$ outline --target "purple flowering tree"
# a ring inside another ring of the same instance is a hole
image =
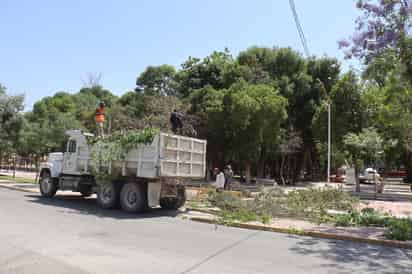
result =
[[[412,0],[359,0],[356,7],[361,11],[361,15],[355,21],[356,26],[354,34],[348,39],[342,40],[338,42],[340,48],[344,50],[345,58],[357,58],[362,60],[367,64],[375,57],[387,49],[395,50],[400,60],[406,56],[405,50],[406,46],[405,41],[410,38],[410,30],[412,26]]]

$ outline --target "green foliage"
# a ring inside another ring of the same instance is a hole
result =
[[[175,79],[179,82],[178,89],[179,94],[184,97],[188,97],[195,90],[210,86],[216,89],[222,89],[230,87],[238,78],[240,73],[237,70],[237,66],[234,59],[233,59],[228,50],[221,52],[214,52],[209,56],[202,59],[190,57],[187,61],[183,63],[182,68],[177,74]]]
[[[158,67],[151,66],[147,67],[143,73],[138,77],[136,82],[137,88],[136,90],[143,93],[147,95],[165,95],[163,96],[177,95],[177,83],[174,79],[176,72],[173,66],[166,65],[156,66]]]
[[[264,219],[268,217],[270,218],[288,215],[288,209],[286,203],[286,197],[282,189],[276,187],[273,188],[264,188],[260,189],[259,193],[255,197],[253,201],[249,203],[249,208],[258,215]]]
[[[154,137],[158,134],[158,130],[150,128],[147,128],[141,131],[132,131],[124,133],[119,132],[108,136],[104,138],[96,138],[90,142],[93,143],[91,151],[91,162],[92,172],[96,177],[98,181],[104,180],[108,175],[106,170],[102,169],[103,166],[107,167],[111,162],[124,160],[128,152],[139,147],[140,145],[149,144],[153,142]]]
[[[386,237],[390,239],[402,241],[412,241],[412,220],[410,219],[390,219],[388,223],[388,228],[386,233],[385,234]]]
[[[261,212],[256,211],[249,203],[245,201],[240,197],[236,196],[229,192],[218,192],[212,191],[208,193],[208,197],[207,199],[211,206],[216,207],[220,209],[217,214],[218,218],[218,222],[221,224],[229,224],[235,222],[250,222],[259,220],[264,223],[269,223],[271,219],[271,215],[265,214]]]
[[[23,110],[23,104],[24,96],[11,96],[6,94],[6,88],[0,85],[0,146],[0,154],[7,152],[14,152],[17,148],[19,135],[22,127],[23,117],[20,112]]]
[[[261,190],[254,200],[245,200],[228,192],[217,192],[211,191],[208,195],[208,201],[210,205],[220,209],[217,213],[218,223],[223,224],[229,224],[239,222],[248,222],[259,221],[268,225],[273,217],[282,217],[284,216],[306,218],[317,223],[327,223],[342,227],[362,226],[373,227],[382,227],[386,228],[385,236],[390,239],[403,241],[412,240],[412,220],[408,219],[399,219],[380,213],[372,208],[365,208],[359,211],[354,208],[358,204],[359,200],[350,196],[349,194],[341,190],[329,188],[323,189],[309,189],[293,191],[286,194],[279,188],[272,188]],[[342,213],[331,213],[331,210],[335,210],[342,211]],[[292,228],[291,233],[296,234],[295,232]]]
[[[215,207],[217,207],[223,210],[228,210],[232,211],[237,210],[243,206],[243,203],[241,198],[232,194],[233,193],[223,191],[223,192],[210,191],[208,194],[208,198],[207,199],[210,204]]]
[[[404,241],[412,240],[412,219],[402,219],[391,217],[388,215],[383,215],[372,208],[364,208],[359,212],[354,210],[347,214],[330,215],[324,218],[327,222],[332,223],[337,226],[345,227],[354,226],[363,226],[382,227],[386,227],[385,235],[388,239]]]
[[[328,210],[352,211],[358,200],[342,190],[331,188],[321,189],[309,188],[311,189],[299,190],[291,192],[287,195],[287,206],[290,213],[295,216],[308,218],[315,222],[322,223],[328,215]]]
[[[349,72],[342,77],[333,87],[330,95],[332,124],[332,140],[337,147],[341,146],[345,135],[352,132],[357,133],[361,131],[362,127],[362,120],[363,114],[361,106],[361,89],[356,76],[353,72]],[[327,104],[322,104],[317,109],[315,114],[314,114],[312,123],[315,133],[316,139],[321,142],[326,143],[327,139],[327,131],[328,121]]]
[[[338,210],[348,212],[355,212],[354,207],[358,202],[358,199],[352,197],[347,193],[341,190],[329,188],[327,189],[309,189],[294,191],[285,194],[282,189],[276,187],[274,188],[264,189],[252,200],[245,200],[228,192],[210,192],[208,198],[208,202],[213,206],[218,208],[224,212],[222,216],[226,217],[231,216],[250,216],[255,215],[257,220],[267,223],[274,217],[291,217],[306,218],[314,222],[320,223],[329,222],[337,222],[329,213],[330,210]],[[338,222],[347,222],[346,215],[342,215]],[[372,216],[368,222],[373,223]],[[350,224],[354,224],[359,222],[351,221]]]
[[[383,144],[384,140],[377,131],[376,129],[372,128],[367,128],[362,130],[362,132],[358,134],[350,133],[345,136],[343,142],[347,150],[355,161],[358,160],[370,160],[370,162],[373,162],[379,158],[383,152],[384,147]]]
[[[226,118],[225,123],[226,135],[225,133],[227,147],[231,153],[244,162],[256,160],[259,152],[262,146],[270,146],[276,141],[279,134],[281,124],[287,117],[286,109],[287,105],[287,100],[278,94],[272,87],[265,85],[251,85],[242,81],[235,84],[227,90],[223,98],[223,113]]]
[[[221,224],[230,224],[235,222],[239,222],[244,223],[249,222],[258,221],[258,217],[255,213],[244,207],[242,207],[235,211],[226,210],[222,210],[217,213],[218,219],[218,223]],[[268,222],[266,215],[264,218],[265,222]]]
[[[389,216],[381,214],[372,208],[365,208],[360,211],[354,210],[346,214],[330,215],[328,218],[328,222],[332,223],[337,226],[347,227],[348,226],[361,226],[384,227],[387,225],[390,218]]]
[[[19,177],[8,176],[4,175],[0,175],[0,180],[4,180],[11,181],[18,183],[25,183],[34,184],[37,182],[34,179]]]

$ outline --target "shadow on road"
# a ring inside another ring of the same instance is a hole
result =
[[[299,240],[290,250],[301,255],[315,256],[330,261],[331,263],[321,265],[321,267],[340,269],[339,273],[348,273],[371,272],[388,274],[399,273],[412,273],[412,251],[408,250],[379,246],[344,241],[332,240],[321,240],[313,238],[302,238],[295,236],[289,236]],[[360,269],[354,269],[354,266],[358,266]],[[320,241],[327,244],[320,245]]]
[[[103,209],[98,206],[95,198],[89,197],[90,198],[85,198],[78,195],[57,195],[52,198],[45,198],[38,195],[31,194],[24,197],[29,198],[29,202],[61,208],[64,213],[88,215],[94,215],[99,217],[119,219],[133,219],[146,218],[169,217],[175,217],[183,213],[182,211],[168,210],[164,210],[160,208],[152,208],[143,213],[138,214],[128,213],[121,210],[120,208],[116,209]]]

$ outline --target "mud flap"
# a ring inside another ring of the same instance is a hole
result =
[[[148,198],[148,203],[149,207],[155,207],[160,205],[160,199],[162,184],[159,182],[152,182],[148,183],[148,194],[147,192]]]

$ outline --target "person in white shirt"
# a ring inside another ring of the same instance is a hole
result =
[[[223,189],[225,185],[225,176],[223,172],[216,168],[215,169],[216,179],[215,183],[211,184],[217,189]]]

